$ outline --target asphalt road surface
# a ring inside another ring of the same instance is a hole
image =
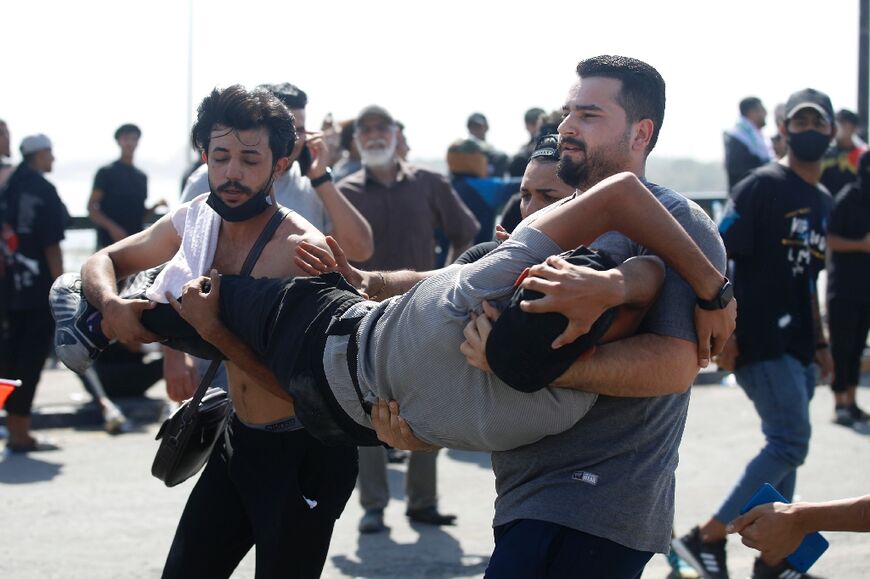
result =
[[[98,413],[88,404],[74,375],[64,370],[46,370],[37,394],[35,419],[40,435],[50,437],[63,446],[59,451],[29,455],[3,455],[0,459],[0,577],[5,579],[58,578],[158,578],[192,480],[169,490],[150,475],[150,463],[157,445],[154,438],[165,399],[162,382],[151,389],[147,400],[119,401],[121,407],[139,423],[134,432],[112,437],[102,431]],[[493,545],[490,525],[493,513],[494,479],[487,454],[442,450],[439,460],[439,491],[441,512],[458,514],[458,525],[441,528],[408,523],[404,515],[404,465],[390,465],[392,500],[386,512],[387,534],[360,536],[355,529],[362,512],[355,493],[337,525],[323,577],[426,578],[482,577]],[[676,531],[681,534],[708,517],[762,443],[758,417],[740,388],[716,385],[695,387],[678,472]],[[851,429],[831,424],[833,401],[828,387],[818,387],[812,405],[814,431],[809,459],[799,472],[797,495],[803,500],[823,500],[870,493],[870,428]],[[811,571],[828,578],[859,579],[870,577],[870,534],[825,533],[832,546]],[[733,579],[749,576],[754,554],[733,537],[729,541],[729,568]],[[663,556],[656,555],[642,577],[662,579],[670,572]],[[233,577],[254,577],[253,557],[249,554]],[[859,387],[859,403],[870,409],[870,387]]]

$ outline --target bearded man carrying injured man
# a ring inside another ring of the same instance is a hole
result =
[[[378,444],[368,413],[374,400],[396,400],[418,439],[433,445],[476,450],[503,450],[524,445],[569,428],[583,417],[595,396],[572,388],[547,388],[583,351],[603,337],[611,317],[604,312],[618,305],[647,303],[653,299],[663,272],[654,259],[634,259],[613,272],[624,280],[620,294],[589,299],[588,334],[566,347],[538,355],[564,328],[503,314],[492,333],[504,335],[501,359],[490,358],[496,377],[468,365],[459,349],[468,317],[488,300],[505,301],[513,295],[516,282],[526,268],[590,241],[607,231],[621,231],[666,260],[704,300],[715,298],[723,284],[723,277],[635,175],[624,172],[607,179],[583,194],[546,208],[525,220],[507,241],[475,263],[444,268],[404,294],[378,303],[365,299],[338,274],[282,280],[204,277],[185,285],[180,301],[171,300],[178,313],[192,325],[161,322],[151,329],[166,337],[190,339],[195,331],[222,351],[226,334],[233,333],[261,356],[294,401],[296,414],[311,434],[329,444]],[[733,312],[724,309],[698,312],[699,341],[713,339],[715,353],[733,329]],[[372,293],[380,286],[403,286],[396,277],[421,275],[410,272],[369,274],[364,286]],[[607,257],[584,249],[572,252],[581,264],[608,270]],[[141,320],[146,329],[153,323],[147,310]],[[520,308],[516,299],[507,310]]]

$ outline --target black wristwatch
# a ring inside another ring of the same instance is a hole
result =
[[[733,286],[726,276],[724,283],[717,296],[711,300],[697,299],[697,303],[699,307],[705,310],[720,310],[726,308],[733,298],[734,296]]]
[[[324,174],[316,178],[310,180],[311,185],[314,189],[325,183],[329,181],[333,181],[333,177],[331,168],[327,167]]]

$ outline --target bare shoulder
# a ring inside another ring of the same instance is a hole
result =
[[[302,240],[327,249],[324,235],[315,227],[296,212],[291,212],[284,220],[270,242],[268,243],[254,269],[253,273],[254,277],[282,277],[306,274],[294,264],[295,249]]]
[[[284,221],[276,235],[276,239],[281,239],[282,243],[286,244],[292,251],[302,240],[322,247],[327,248],[324,234],[302,216],[295,212],[291,212]]]

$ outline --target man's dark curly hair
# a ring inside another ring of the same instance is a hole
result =
[[[622,85],[617,101],[625,111],[628,123],[634,123],[643,119],[651,119],[654,127],[646,153],[650,153],[656,144],[664,116],[666,100],[665,95],[665,82],[656,69],[641,61],[633,58],[613,55],[603,55],[580,61],[575,70],[580,78],[605,77],[620,80]]]
[[[269,91],[263,90],[249,91],[239,84],[222,89],[215,88],[201,103],[198,108],[196,121],[191,133],[193,147],[207,153],[212,132],[217,125],[233,130],[247,130],[265,126],[269,134],[269,144],[273,157],[273,165],[279,158],[288,156],[295,144],[297,137],[294,125],[294,118],[285,105]]]

